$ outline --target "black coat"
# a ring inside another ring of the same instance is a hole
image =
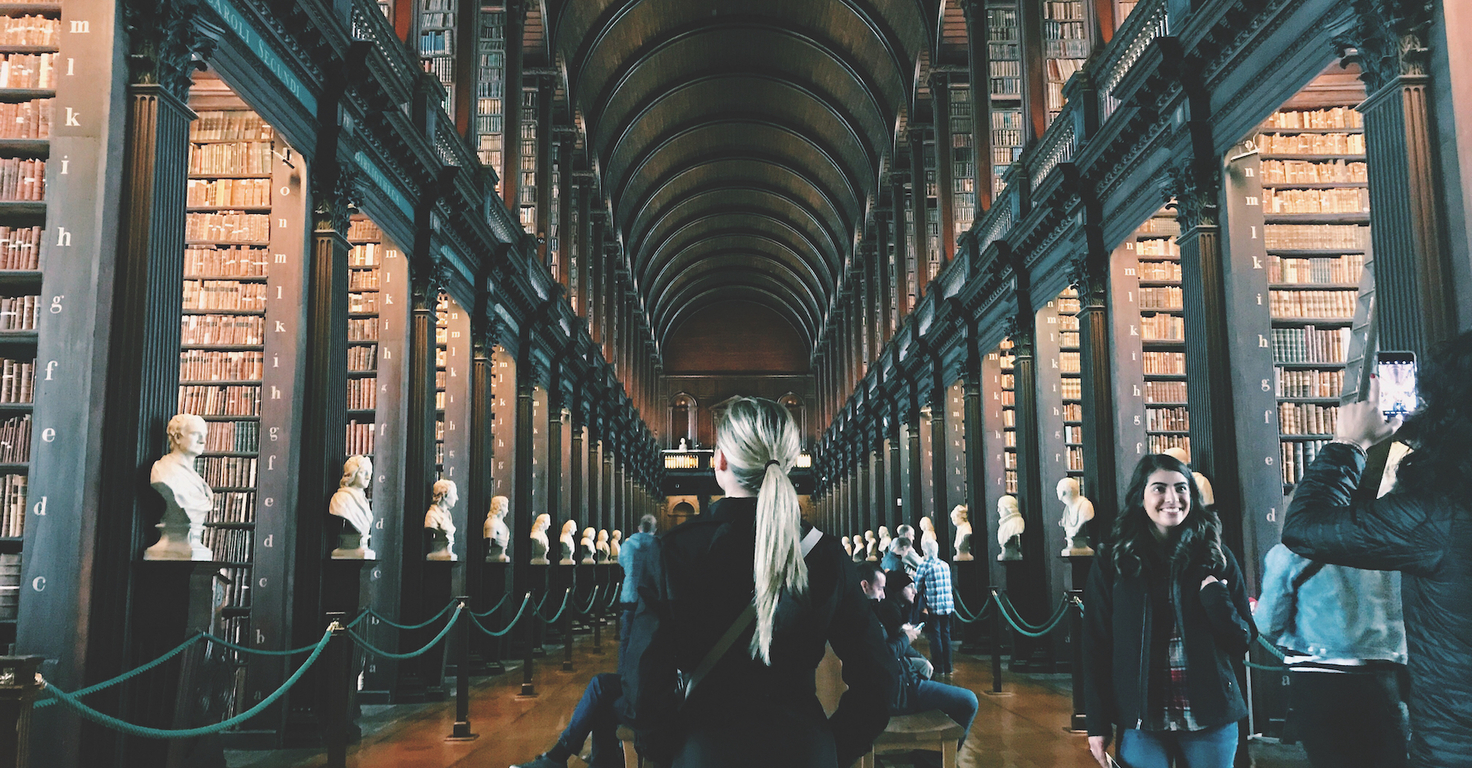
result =
[[[1364,454],[1347,445],[1327,444],[1307,470],[1284,519],[1283,543],[1296,553],[1317,561],[1372,570],[1393,570],[1402,572],[1401,586],[1411,683],[1410,708],[1412,724],[1410,763],[1416,766],[1472,766],[1472,514],[1463,504],[1399,489],[1375,501],[1351,501],[1365,466]]]
[[[1151,657],[1162,649],[1152,648],[1152,605],[1149,568],[1129,577],[1115,573],[1109,547],[1102,547],[1094,560],[1085,595],[1083,651],[1084,700],[1088,734],[1112,737],[1114,728],[1140,728],[1149,716]],[[1169,579],[1169,604],[1177,613],[1186,655],[1187,694],[1195,721],[1207,729],[1245,718],[1247,710],[1232,663],[1242,658],[1255,635],[1243,574],[1231,551],[1225,551],[1226,566],[1218,576],[1224,582],[1200,587],[1208,569],[1203,565],[1176,569],[1174,577],[1166,575],[1163,562],[1153,578]]]
[[[779,606],[769,667],[751,657],[748,647],[754,628],[746,630],[682,705],[675,692],[676,671],[691,673],[754,597],[755,499],[731,499],[718,501],[711,512],[672,529],[660,538],[659,565],[638,588],[639,596],[620,670],[624,685],[624,714],[644,755],[662,764],[708,768],[762,765],[825,768],[847,766],[865,753],[886,724],[898,670],[847,556],[836,538],[824,535],[806,558],[809,588],[801,597],[785,596]],[[843,662],[843,678],[848,687],[831,719],[826,717],[815,691],[815,670],[825,653],[828,643]]]

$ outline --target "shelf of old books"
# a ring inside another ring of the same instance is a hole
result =
[[[505,56],[505,10],[500,8],[482,6],[480,13],[476,88],[475,147],[482,164],[501,172],[504,142]]]
[[[348,331],[345,454],[349,456],[359,455],[374,458],[377,429],[376,413],[378,388],[380,288],[384,278],[385,254],[387,250],[381,230],[365,216],[355,214],[350,221],[348,235],[351,248],[348,261]]]
[[[1046,105],[1049,124],[1058,115],[1066,101],[1063,92],[1064,86],[1072,75],[1082,68],[1090,52],[1090,40],[1087,30],[1085,0],[1042,0],[1042,27],[1044,51]]]
[[[456,31],[457,0],[414,0],[420,11],[420,56],[424,70],[434,76],[444,86],[446,93],[444,107],[447,114],[454,115],[454,66],[457,46]]]
[[[1023,143],[1022,76],[1021,40],[1017,4],[1016,0],[988,0],[986,7],[988,66],[992,156],[991,160],[993,193],[1000,193],[1004,186],[1003,178],[1008,167],[1019,158]]]
[[[1176,241],[1180,226],[1168,211],[1162,210],[1138,228],[1131,239],[1137,266],[1137,297],[1144,392],[1144,422],[1148,453],[1160,453],[1178,447],[1190,454],[1189,423],[1186,394],[1184,312],[1181,282],[1180,248]]]
[[[972,132],[972,114],[968,106],[970,102],[970,84],[952,82],[949,86],[951,157],[952,209],[956,236],[969,230],[976,213],[975,165],[976,161]]]
[[[1300,480],[1304,469],[1333,434],[1360,282],[1370,245],[1369,203],[1364,136],[1360,113],[1348,105],[1322,108],[1285,108],[1274,113],[1259,127],[1255,141],[1260,153],[1261,205],[1272,330],[1275,393],[1277,397],[1282,479],[1286,492]]]
[[[1080,301],[1076,288],[1070,287],[1060,293],[1039,315],[1044,324],[1039,329],[1039,361],[1050,360],[1044,363],[1048,401],[1039,413],[1048,418],[1044,432],[1052,437],[1042,441],[1045,446],[1044,467],[1054,467],[1059,477],[1073,477],[1083,485],[1083,427],[1079,322]]]
[[[0,648],[15,642],[30,452],[38,318],[41,301],[41,240],[46,221],[46,178],[60,28],[60,5],[54,3],[8,4],[0,8]]]
[[[998,351],[999,375],[999,390],[1001,406],[1004,493],[1014,495],[1018,494],[1018,470],[1014,360],[1013,343],[1009,338],[1001,343]]]

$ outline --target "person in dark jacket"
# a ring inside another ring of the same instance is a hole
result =
[[[1203,505],[1199,489],[1188,467],[1172,456],[1151,453],[1138,463],[1108,543],[1099,550],[1086,586],[1083,674],[1089,750],[1101,767],[1110,768],[1105,749],[1118,729],[1120,762],[1132,768],[1169,768],[1173,754],[1180,754],[1189,768],[1230,768],[1237,745],[1237,722],[1248,714],[1233,666],[1255,636],[1243,574],[1232,553],[1222,545],[1220,519]]]
[[[1367,402],[1340,406],[1335,440],[1324,447],[1306,471],[1285,517],[1282,542],[1298,555],[1336,565],[1400,572],[1410,683],[1410,765],[1424,768],[1472,767],[1472,334],[1464,333],[1423,363],[1418,389],[1422,407],[1408,418],[1402,430],[1398,418],[1386,422],[1378,407],[1378,386],[1372,382]],[[1414,449],[1398,466],[1396,488],[1380,499],[1351,499],[1366,465],[1366,450],[1393,435]]]
[[[825,768],[848,766],[868,751],[889,720],[889,707],[899,673],[848,557],[835,537],[823,535],[804,558],[801,543],[812,529],[801,521],[796,492],[787,476],[799,453],[799,432],[787,410],[773,401],[744,398],[731,402],[719,424],[713,462],[716,478],[727,495],[706,514],[671,529],[660,540],[658,566],[645,574],[620,667],[624,688],[622,713],[643,756],[661,765],[713,768],[755,766]],[[843,662],[842,677],[848,688],[830,719],[815,694],[815,673],[827,643]],[[756,616],[684,698],[677,690],[677,677],[691,675],[750,606]]]

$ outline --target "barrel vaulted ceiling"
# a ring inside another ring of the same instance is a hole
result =
[[[916,68],[937,12],[927,0],[567,0],[556,15],[549,42],[566,71],[569,99],[585,124],[587,144],[657,341],[662,344],[691,312],[719,301],[744,300],[767,306],[788,320],[811,343],[817,338],[845,263],[861,230],[916,79]]]

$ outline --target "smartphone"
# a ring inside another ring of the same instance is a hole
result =
[[[1386,417],[1405,416],[1416,410],[1418,406],[1418,398],[1416,392],[1416,362],[1414,353],[1407,351],[1382,351],[1377,354],[1376,374],[1379,386],[1379,408]]]
[[[1111,768],[1124,768],[1113,757],[1113,756],[1106,752],[1106,757]]]

